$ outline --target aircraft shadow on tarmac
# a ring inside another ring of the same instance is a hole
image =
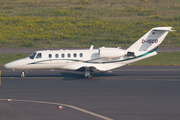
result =
[[[79,79],[87,79],[84,76],[83,72],[66,71],[65,71],[28,71],[24,73],[26,74],[25,78],[34,78],[32,77],[36,78],[34,77],[45,78],[43,77],[51,78],[49,77],[55,78],[59,78],[64,80]],[[20,78],[21,71],[14,71],[8,72],[2,71],[1,77],[3,78],[4,76],[4,78],[7,77]],[[93,73],[93,76],[96,77],[104,77],[108,76],[111,77],[115,76],[119,76],[119,75],[106,72],[99,72],[97,73]]]

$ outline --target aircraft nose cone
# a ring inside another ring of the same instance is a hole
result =
[[[4,65],[4,68],[9,69],[10,69],[10,67],[9,63],[8,63]]]
[[[21,67],[22,67],[24,63],[24,59],[20,59],[20,60],[13,61],[5,64],[4,67],[4,68],[9,69],[13,69],[13,70],[17,69],[21,69]]]
[[[4,68],[8,69],[12,69],[16,68],[16,64],[13,62],[11,62],[6,64],[5,63]]]

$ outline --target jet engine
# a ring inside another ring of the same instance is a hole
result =
[[[98,55],[99,53],[99,58],[115,58],[122,57],[126,55],[126,51],[118,48],[109,48],[101,47],[100,49],[99,47],[99,51]]]

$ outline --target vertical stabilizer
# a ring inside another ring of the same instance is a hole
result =
[[[157,48],[162,42],[168,33],[169,31],[173,31],[170,29],[173,27],[155,27],[157,28],[153,28],[149,31],[137,41],[127,49],[127,51],[132,52],[150,51],[151,50]]]

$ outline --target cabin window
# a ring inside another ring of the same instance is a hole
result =
[[[55,54],[55,57],[58,58],[59,56],[59,54]]]
[[[76,59],[77,55],[75,52],[73,55]]]
[[[68,56],[69,59],[71,56],[71,54],[69,52],[67,56]]]
[[[82,53],[78,54],[81,56],[79,57],[83,57],[83,54]]]
[[[37,52],[33,52],[33,53],[29,55],[30,60],[31,59],[35,59],[34,58]]]
[[[63,54],[61,54],[61,57],[64,58],[66,56]]]
[[[42,54],[40,53],[38,53],[36,57],[37,58],[42,58]]]
[[[52,54],[49,54],[49,58],[52,58]]]

